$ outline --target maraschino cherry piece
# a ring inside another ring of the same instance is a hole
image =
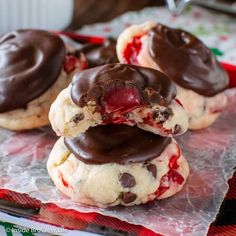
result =
[[[104,97],[105,106],[105,110],[111,112],[117,111],[121,111],[123,112],[131,110],[141,105],[141,101],[140,94],[137,88],[131,87],[133,88],[128,88],[122,87],[124,88],[114,88],[107,92]]]

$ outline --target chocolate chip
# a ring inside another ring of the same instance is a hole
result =
[[[174,128],[174,134],[178,134],[181,130],[181,126],[177,124],[176,124]]]
[[[79,102],[79,106],[81,107],[85,107],[87,104],[87,94],[84,94],[80,97]]]
[[[203,112],[205,112],[207,107],[207,103],[205,99],[204,101],[203,108]]]
[[[153,164],[148,164],[147,166],[147,170],[150,171],[154,178],[156,178],[157,174],[157,169],[155,165]]]
[[[129,119],[129,115],[130,117],[129,113],[125,113],[124,116],[126,119]]]
[[[72,119],[74,123],[80,123],[78,122],[84,119],[84,114],[80,113],[81,114],[77,114],[72,118],[74,119]]]
[[[96,103],[98,103],[100,99],[100,98],[102,95],[101,88],[99,87],[94,87],[92,88],[86,93],[80,96],[78,105],[81,107],[85,107],[89,102],[94,101]]]
[[[166,111],[165,111],[161,113],[161,117],[162,116],[164,121],[168,120],[168,119],[170,115],[170,113]]]
[[[145,100],[149,103],[159,103],[161,99],[161,96],[152,88],[146,88],[143,93],[143,96]]]
[[[155,119],[159,118],[160,112],[155,110],[155,112],[154,110],[152,117],[153,115],[153,119]]]
[[[134,186],[136,183],[134,176],[130,175],[132,174],[126,173],[122,173],[119,178],[119,180],[122,186],[126,188],[130,188]]]
[[[173,116],[173,112],[171,108],[166,108],[164,112],[164,113],[168,113],[169,116]]]
[[[75,57],[80,58],[80,57],[82,53],[80,50],[76,50],[74,53]]]
[[[122,192],[121,195],[121,199],[122,199],[124,203],[130,203],[134,201],[137,197],[137,195],[133,193],[129,192]]]
[[[170,108],[167,108],[163,109],[155,110],[153,113],[153,119],[154,119],[159,123],[163,123],[167,120],[168,120],[169,117],[173,115],[173,113],[171,109]]]

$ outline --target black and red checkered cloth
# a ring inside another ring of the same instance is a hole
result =
[[[150,236],[156,236],[160,235],[152,231],[141,226],[133,225],[115,218],[104,216],[97,213],[81,213],[77,211],[64,209],[60,208],[54,204],[43,204],[39,201],[31,198],[28,195],[16,193],[11,191],[2,189],[0,192],[0,211],[27,218],[41,222],[63,227],[68,229],[81,230],[100,233],[108,235],[127,235]],[[215,221],[210,226],[207,236],[236,236],[236,171],[232,178],[228,181],[229,185],[229,190],[225,197]]]

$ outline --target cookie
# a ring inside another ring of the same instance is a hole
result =
[[[57,36],[48,32],[40,30],[20,30],[10,33],[0,38],[0,126],[12,130],[19,130],[37,128],[49,124],[48,115],[49,109],[51,104],[61,90],[68,86],[74,73],[82,69],[84,66],[85,59],[83,55],[75,55],[73,51],[68,51],[65,46],[62,40]]]
[[[186,113],[181,104],[175,99],[176,93],[175,85],[162,73],[156,70],[131,65],[119,64],[109,64],[94,68],[85,70],[75,74],[72,84],[66,89],[61,92],[51,107],[49,114],[49,118],[53,129],[59,136],[74,137],[85,131],[90,127],[109,124],[124,124],[132,126],[136,125],[140,128],[164,136],[170,136],[179,135],[185,132],[188,127],[188,118]]]
[[[101,44],[89,43],[82,46],[79,50],[81,52],[85,55],[86,59],[88,62],[88,67],[90,68],[107,64],[112,63],[117,63],[119,62],[116,54],[116,40],[112,38],[108,38]]]
[[[189,173],[189,168],[187,162],[183,156],[179,147],[173,138],[162,137],[135,127],[124,125],[107,125],[90,128],[85,132],[74,138],[65,138],[61,137],[56,143],[52,150],[47,163],[47,169],[53,181],[58,189],[75,201],[85,204],[102,207],[106,207],[118,205],[123,205],[128,206],[141,204],[152,200],[165,198],[175,194],[182,189]]]
[[[216,59],[212,52],[198,38],[183,30],[170,28],[164,25],[153,22],[148,22],[141,25],[135,25],[131,26],[122,32],[117,41],[117,54],[120,62],[125,63],[148,67],[162,71],[177,84],[177,97],[183,105],[187,112],[190,119],[189,129],[199,129],[207,127],[211,125],[221,113],[225,107],[227,102],[227,98],[223,92],[228,86],[229,82],[228,75]]]

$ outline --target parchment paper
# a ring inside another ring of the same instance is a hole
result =
[[[178,235],[182,235],[186,236],[190,235],[199,236],[206,234],[209,224],[213,221],[228,188],[227,179],[233,174],[233,168],[236,164],[236,90],[227,91],[229,98],[229,104],[228,108],[212,127],[201,131],[189,132],[177,139],[190,165],[191,173],[186,185],[183,190],[175,196],[171,198],[159,201],[154,201],[144,205],[132,207],[115,207],[107,209],[101,209],[93,207],[83,206],[72,201],[58,191],[57,191],[47,173],[46,166],[47,157],[55,141],[55,137],[45,130],[38,130],[16,133],[0,129],[0,188],[4,188],[22,193],[26,193],[44,203],[52,202],[63,208],[74,209],[83,212],[97,212],[108,216],[112,216],[134,224],[142,225],[160,234],[173,236]]]

